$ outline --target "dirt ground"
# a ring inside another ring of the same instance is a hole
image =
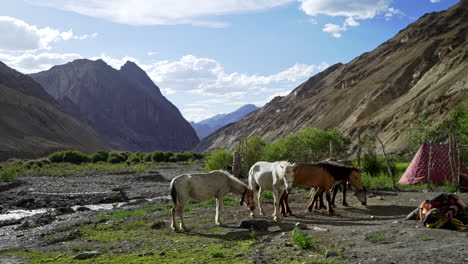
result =
[[[337,207],[333,216],[327,215],[325,211],[304,212],[307,192],[297,189],[290,197],[290,207],[297,216],[284,218],[277,222],[272,221],[272,216],[258,217],[258,209],[254,219],[258,225],[256,229],[240,227],[242,222],[250,219],[248,209],[238,206],[224,206],[222,213],[223,224],[220,228],[214,224],[215,208],[208,206],[197,207],[194,202],[184,215],[189,232],[174,232],[169,229],[168,190],[169,180],[175,176],[186,172],[201,171],[201,165],[183,166],[156,166],[139,175],[126,172],[103,175],[91,172],[62,178],[42,176],[22,177],[20,185],[0,191],[1,214],[14,209],[37,209],[45,205],[57,208],[75,205],[87,205],[105,200],[105,196],[119,194],[122,188],[131,202],[107,211],[86,211],[47,214],[51,217],[34,216],[0,227],[0,263],[205,263],[413,263],[468,263],[468,232],[424,228],[419,222],[403,220],[407,214],[417,207],[421,201],[435,196],[441,192],[400,192],[369,190],[368,205],[363,206],[348,192],[349,208],[341,205],[341,193],[337,198]],[[314,238],[317,242],[309,249],[301,249],[292,242],[291,234],[297,225],[301,232]],[[119,218],[102,218],[103,214],[112,215],[123,210],[148,213]],[[264,203],[268,216],[272,213],[273,200],[265,198]],[[83,260],[75,260],[76,256],[84,252],[94,252],[97,254]],[[468,201],[468,194],[459,194],[464,201]],[[159,198],[151,201],[142,198]]]

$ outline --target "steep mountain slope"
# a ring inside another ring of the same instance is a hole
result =
[[[252,104],[248,104],[241,107],[233,112],[226,114],[219,114],[208,119],[203,120],[197,123],[190,122],[193,128],[194,128],[199,138],[202,139],[211,134],[222,127],[232,123],[236,122],[242,118],[258,108],[258,107]]]
[[[92,152],[105,147],[93,130],[84,124],[58,109],[58,104],[52,97],[47,94],[41,86],[31,78],[12,69],[0,62],[0,156],[0,160],[4,160],[10,158],[34,158],[49,154],[54,151],[68,149],[75,149],[87,152]]]
[[[58,101],[63,109],[75,117],[88,124],[112,146],[116,148],[135,151],[173,150],[190,149],[199,142],[194,130],[187,121],[183,118],[178,109],[163,96],[158,88],[141,68],[132,62],[128,62],[118,70],[114,69],[101,60],[93,61],[85,59],[81,59],[59,66],[54,66],[50,70],[30,75],[44,87],[46,91]]]
[[[435,125],[446,117],[450,110],[461,102],[468,100],[468,21],[468,0],[463,0],[446,11],[427,14],[372,51],[365,53],[346,64],[337,64],[314,76],[293,91],[286,97],[277,97],[260,109],[236,123],[216,132],[203,140],[195,149],[200,150],[210,150],[223,147],[232,147],[240,138],[255,135],[262,136],[267,141],[307,127],[328,128],[338,128],[355,138],[359,134],[371,131],[376,133],[385,141],[388,151],[401,151],[406,145],[408,138],[408,129],[422,112],[426,112]]]

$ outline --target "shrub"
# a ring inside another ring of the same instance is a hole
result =
[[[210,171],[220,169],[227,169],[232,163],[233,157],[232,153],[226,150],[222,149],[216,151],[212,153],[206,161],[205,165],[205,169],[206,171]]]
[[[152,161],[151,157],[151,153],[145,153],[145,155],[143,159],[141,160],[147,162],[151,162]]]
[[[364,172],[374,177],[375,177],[381,172],[383,167],[380,161],[376,155],[369,154],[365,154],[363,159],[362,170]]]
[[[108,160],[109,156],[109,151],[105,151],[101,150],[102,151],[98,151],[91,155],[91,160],[94,164],[95,163],[102,161],[106,162]]]
[[[317,239],[316,241],[312,236],[304,234],[297,228],[296,228],[292,234],[291,236],[293,243],[297,246],[302,249],[307,249],[317,243]]]
[[[52,163],[59,163],[63,162],[63,156],[64,152],[62,151],[60,152],[55,152],[49,155],[48,158]]]
[[[109,156],[107,161],[110,163],[116,164],[117,163],[121,163],[126,161],[126,159],[121,153],[115,152],[111,152],[110,151]]]
[[[124,152],[119,152],[121,156],[122,156],[126,159],[123,161],[127,160],[130,155],[132,155],[132,152],[128,151],[122,151]]]
[[[7,167],[0,170],[0,180],[3,181],[8,182],[12,182],[16,179],[18,171],[18,167],[14,166],[10,166],[12,167]]]
[[[188,161],[192,158],[192,153],[190,152],[185,152],[181,151],[183,152],[174,153],[176,154],[174,155],[177,161],[181,162]]]
[[[140,160],[144,160],[147,154],[146,152],[139,151],[133,154],[137,156],[140,158]]]
[[[166,153],[161,151],[156,151],[151,154],[151,160],[154,162],[166,162],[168,161]]]
[[[246,139],[243,143],[242,147],[236,146],[237,150],[241,150],[242,162],[242,174],[247,175],[250,168],[254,164],[258,161],[260,161],[264,151],[266,145],[265,141],[261,138],[257,136],[253,136]]]
[[[140,156],[139,158],[138,154],[133,154],[129,156],[127,160],[127,163],[132,164],[140,163],[141,161]]]
[[[79,151],[65,151],[63,154],[63,162],[69,162],[67,163],[77,164],[86,163],[91,161],[91,158],[87,155]]]

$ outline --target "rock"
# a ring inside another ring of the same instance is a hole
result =
[[[12,219],[8,220],[4,220],[0,221],[0,227],[12,225],[16,225],[21,223],[21,219]]]
[[[370,218],[372,219],[376,219],[374,218],[376,217],[371,215]]]
[[[271,226],[273,227],[268,227],[267,231],[268,230],[270,232],[278,232],[282,230],[281,227],[277,226]]]
[[[306,225],[299,222],[298,221],[295,225],[295,227],[300,229],[303,230],[308,229]]]
[[[380,200],[384,200],[384,198],[380,196],[376,196],[376,199]]]
[[[242,253],[237,253],[237,255],[236,253],[234,257],[242,257],[246,254]]]
[[[265,231],[267,230],[269,226],[269,222],[266,220],[244,220],[246,221],[242,221],[239,227],[241,228],[252,229],[258,231]]]
[[[288,242],[285,242],[284,246],[289,247],[293,247],[293,244]]]
[[[90,211],[91,209],[87,207],[83,206],[81,206],[76,209],[77,212]]]
[[[64,206],[63,207],[59,207],[55,209],[55,211],[56,215],[60,215],[69,214],[76,212],[70,207]]]
[[[149,256],[153,256],[155,254],[152,252],[148,252],[144,253],[138,254],[139,257]]]
[[[314,226],[313,229],[313,230],[318,231],[322,231],[320,232],[326,231],[330,231],[327,229]]]
[[[159,221],[155,222],[153,225],[152,223],[151,229],[160,229],[168,225],[168,223],[164,221]]]
[[[163,251],[159,253],[159,256],[165,256],[167,254]]]
[[[335,252],[330,250],[327,250],[325,253],[325,258],[335,257],[339,255]]]
[[[392,224],[396,224],[401,223],[397,220],[395,221],[393,221]]]
[[[88,252],[84,252],[79,254],[74,257],[74,259],[82,260],[87,259],[98,256],[101,253],[97,251],[90,251]]]

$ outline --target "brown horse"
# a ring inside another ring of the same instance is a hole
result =
[[[310,188],[314,187],[319,188],[307,207],[307,210],[311,211],[314,205],[322,194],[324,191],[326,194],[326,198],[328,205],[328,210],[329,214],[333,214],[333,210],[331,203],[330,192],[335,183],[347,181],[358,190],[356,195],[363,205],[366,203],[365,191],[361,181],[360,171],[356,168],[339,166],[327,163],[319,163],[315,164],[297,164],[294,168],[294,184],[306,188]],[[281,212],[284,215],[288,214],[293,215],[288,204],[288,194],[284,193],[280,200]]]

